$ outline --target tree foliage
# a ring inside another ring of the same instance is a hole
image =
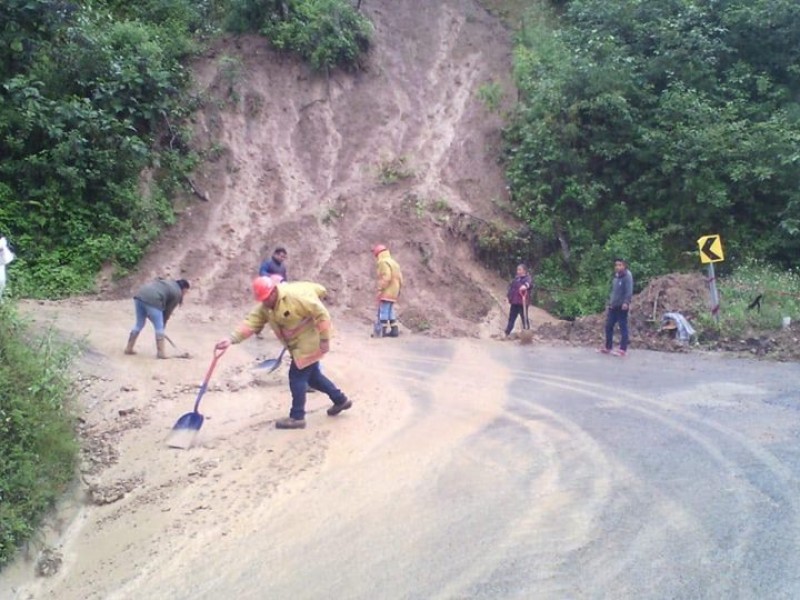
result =
[[[296,52],[316,70],[325,70],[337,67],[349,68],[357,65],[359,57],[368,49],[372,30],[371,24],[349,0],[233,0],[227,26],[234,31],[257,31],[265,35],[276,48]]]
[[[14,242],[20,261],[15,264],[15,293],[33,296],[56,296],[89,289],[100,266],[107,261],[123,268],[133,266],[163,224],[172,220],[171,208],[166,196],[171,182],[156,165],[177,162],[164,155],[185,153],[185,148],[162,147],[159,141],[170,120],[177,122],[185,109],[184,89],[188,78],[180,61],[191,48],[187,22],[196,18],[189,0],[151,0],[148,5],[164,8],[149,15],[158,22],[145,20],[145,13],[129,8],[119,17],[110,3],[80,5],[54,0],[9,0],[0,6],[3,26],[0,37],[0,135],[0,197],[0,230]],[[138,179],[146,168],[156,172],[156,188],[142,195]]]
[[[638,222],[657,247],[662,269],[681,264],[702,233],[721,233],[731,256],[759,256],[784,264],[796,264],[800,241],[800,188],[797,184],[800,161],[800,108],[796,102],[800,88],[800,4],[790,0],[667,0],[663,2],[575,0],[568,3],[556,29],[544,21],[529,20],[519,38],[514,65],[521,101],[506,134],[508,174],[518,213],[536,230],[553,240],[553,257],[545,260],[549,274],[567,288],[586,276],[584,263],[594,263],[609,239]],[[570,312],[593,311],[603,304],[599,292]],[[622,252],[633,259],[650,251],[633,245]],[[593,265],[606,279],[607,263]],[[642,270],[654,274],[655,261]]]

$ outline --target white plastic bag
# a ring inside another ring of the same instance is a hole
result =
[[[14,260],[15,256],[9,247],[7,241],[5,237],[0,237],[0,264],[4,265],[8,264]]]
[[[6,286],[6,282],[5,265],[6,265],[14,260],[15,256],[8,246],[7,241],[5,237],[0,237],[0,297],[1,297]]]

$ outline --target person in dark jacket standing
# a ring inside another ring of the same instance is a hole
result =
[[[530,291],[532,287],[532,280],[525,264],[519,264],[516,268],[516,276],[509,285],[507,295],[510,306],[507,326],[505,330],[506,337],[510,336],[516,322],[518,316],[522,318],[523,329],[529,329],[530,325],[527,316],[527,307],[530,297]]]
[[[633,293],[633,277],[627,266],[626,261],[617,257],[614,261],[614,273],[611,285],[611,291],[607,308],[607,316],[605,328],[605,344],[599,351],[605,354],[611,353],[617,356],[626,356],[629,341],[628,326],[628,316]],[[619,324],[621,338],[618,350],[613,351],[613,335],[616,324]]]
[[[167,358],[164,345],[165,335],[165,327],[175,308],[182,304],[184,295],[191,286],[186,279],[172,280],[158,279],[139,288],[134,297],[136,320],[135,324],[130,333],[128,343],[124,354],[135,354],[134,346],[139,334],[144,327],[146,318],[151,321],[155,329],[157,353],[157,358],[163,359]]]
[[[288,281],[287,270],[285,264],[284,264],[288,255],[287,250],[283,247],[277,247],[274,251],[272,257],[261,264],[259,271],[259,276],[266,276],[277,275],[281,277],[283,281]]]

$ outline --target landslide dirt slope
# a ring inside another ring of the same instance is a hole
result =
[[[222,40],[197,62],[194,70],[203,108],[193,117],[194,145],[209,156],[193,178],[195,187],[210,198],[208,203],[188,195],[179,223],[160,240],[135,275],[120,282],[103,284],[108,297],[127,297],[138,284],[156,275],[179,275],[192,281],[194,297],[214,307],[240,310],[250,299],[249,283],[262,260],[279,244],[289,248],[289,278],[317,280],[327,286],[338,312],[366,320],[374,315],[373,260],[368,249],[376,242],[386,243],[403,267],[407,285],[402,301],[405,327],[435,335],[479,335],[494,318],[490,331],[495,332],[505,310],[504,281],[475,263],[469,243],[453,232],[464,225],[463,212],[485,220],[504,219],[500,208],[507,196],[499,156],[501,119],[479,100],[478,91],[485,84],[498,84],[511,99],[509,32],[473,0],[404,3],[372,0],[363,7],[375,25],[374,44],[359,73],[314,74],[296,59],[275,53],[262,38],[252,37]]]

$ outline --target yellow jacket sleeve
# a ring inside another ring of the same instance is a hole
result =
[[[260,333],[268,322],[268,314],[266,309],[261,304],[257,304],[230,335],[232,343],[239,343],[250,337],[255,333]]]

